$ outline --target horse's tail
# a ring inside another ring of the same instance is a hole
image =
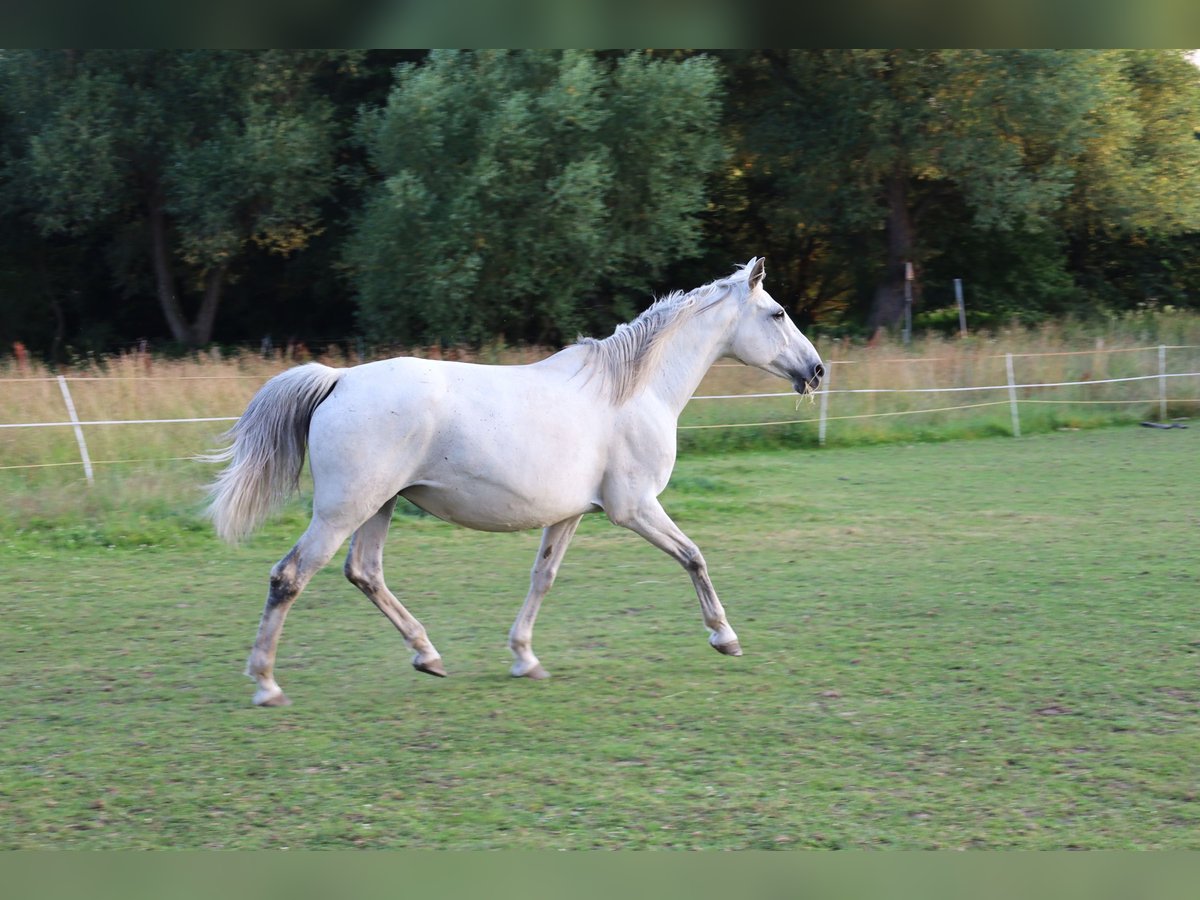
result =
[[[297,488],[306,450],[308,429],[315,409],[326,399],[345,370],[312,363],[285,371],[269,380],[251,400],[243,414],[222,438],[232,441],[228,447],[201,458],[205,462],[229,462],[210,487],[209,517],[213,520],[217,535],[234,544],[252,531]]]

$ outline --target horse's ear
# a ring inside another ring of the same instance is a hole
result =
[[[760,257],[754,258],[746,265],[749,270],[748,282],[750,290],[753,291],[760,287],[763,281],[765,274],[765,259]]]

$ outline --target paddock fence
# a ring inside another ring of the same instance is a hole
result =
[[[817,443],[825,446],[830,430],[852,422],[917,417],[926,425],[916,435],[965,421],[968,412],[975,425],[1005,423],[985,430],[1021,436],[1022,414],[1031,419],[1030,408],[1058,407],[1052,422],[1067,428],[1073,420],[1085,425],[1114,418],[1113,410],[1125,409],[1118,419],[1144,418],[1161,427],[1200,412],[1200,348],[1192,344],[1140,347],[978,355],[957,354],[929,357],[886,357],[858,359],[826,359],[826,379],[809,405],[817,408],[802,415],[735,421],[719,415],[706,422],[685,410],[679,430],[779,427],[805,425],[816,429]],[[789,390],[734,393],[696,393],[689,408],[707,401],[740,401],[792,398],[797,412],[803,412],[806,403]],[[984,409],[1001,414],[981,418]],[[1023,378],[1022,367],[1030,372]]]
[[[951,345],[935,356],[895,356],[856,349],[852,358],[839,358],[837,346],[826,352],[826,380],[817,394],[798,399],[795,392],[778,390],[778,380],[737,363],[716,364],[680,416],[681,447],[704,444],[701,435],[707,432],[786,433],[793,438],[823,446],[841,436],[847,440],[895,439],[899,420],[905,421],[900,437],[916,439],[974,432],[1021,435],[1023,420],[1039,430],[1141,420],[1157,427],[1179,427],[1182,419],[1200,412],[1200,345],[1164,345],[1106,348],[1100,341],[1093,349],[1021,353],[984,353]],[[281,367],[262,365],[259,372],[182,373],[181,369],[136,360],[96,374],[0,377],[0,471],[81,470],[88,484],[94,483],[96,467],[147,463],[185,463],[211,448],[258,388]]]

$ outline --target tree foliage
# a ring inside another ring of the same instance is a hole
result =
[[[153,51],[28,51],[0,56],[0,78],[5,83],[6,147],[4,190],[10,207],[22,212],[43,237],[83,237],[99,231],[138,245],[153,272],[154,287],[173,339],[194,346],[209,342],[222,289],[250,246],[285,255],[303,248],[321,229],[321,203],[330,193],[334,179],[333,107],[313,90],[313,79],[323,66],[352,63],[354,57],[323,52]],[[115,273],[119,281],[136,284],[138,268],[127,265]],[[127,263],[139,255],[116,247],[111,258]],[[184,302],[192,293],[200,296],[194,304]]]
[[[266,334],[320,341],[359,337],[373,343],[569,340],[578,329],[604,332],[667,289],[692,287],[753,255],[767,256],[773,293],[804,322],[861,333],[894,325],[900,314],[905,263],[914,263],[917,315],[953,304],[952,279],[966,281],[969,312],[977,324],[1200,302],[1200,69],[1180,51],[874,50],[567,52],[125,51],[0,51],[0,347],[17,340],[57,357],[70,346],[105,350],[144,337],[186,344],[257,341]]]
[[[764,198],[759,215],[772,236],[794,231],[811,253],[825,252],[827,247],[873,245],[874,291],[864,291],[862,279],[837,281],[853,313],[866,317],[869,329],[898,322],[906,261],[922,269],[944,251],[942,237],[927,228],[932,219],[958,213],[957,226],[977,233],[1046,230],[1075,186],[1079,162],[1106,136],[1117,139],[1096,116],[1120,106],[1125,86],[1118,56],[1100,53],[1037,51],[922,51],[843,50],[769,52],[734,58],[742,80],[752,91],[742,114],[741,166],[754,194]],[[1122,140],[1137,122],[1123,122]],[[842,267],[849,261],[835,254],[832,264]]]
[[[580,326],[627,312],[677,258],[696,253],[701,233],[697,214],[707,201],[706,178],[721,160],[717,71],[710,59],[696,58],[677,63],[631,54],[610,63],[586,52],[440,52],[423,65],[402,65],[385,107],[364,113],[359,132],[375,175],[345,258],[358,292],[363,327],[375,337],[396,340],[474,341],[498,334],[539,341],[564,339]]]

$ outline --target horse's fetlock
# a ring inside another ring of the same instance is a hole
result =
[[[272,661],[265,652],[256,647],[251,653],[247,661],[245,669],[245,675],[254,678],[271,678],[273,666]]]

